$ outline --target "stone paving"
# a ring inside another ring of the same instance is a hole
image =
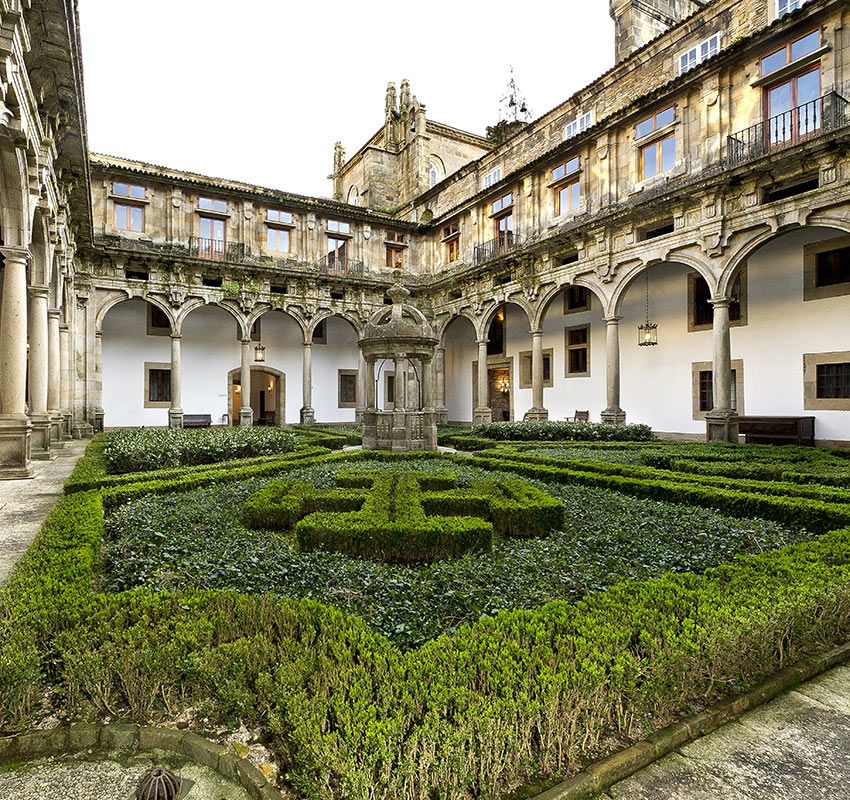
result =
[[[0,481],[0,586],[6,581],[14,566],[30,545],[51,508],[62,493],[63,485],[88,444],[88,440],[70,440],[51,460],[33,462],[35,475],[32,479]]]
[[[600,800],[850,800],[850,666],[840,666],[680,749],[611,788]]]

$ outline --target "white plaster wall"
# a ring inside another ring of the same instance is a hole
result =
[[[171,336],[146,335],[147,302],[137,299],[120,303],[108,311],[103,323],[102,352],[103,359],[102,374],[102,406],[104,410],[104,426],[109,427],[138,426],[164,426],[168,424],[168,408],[144,408],[144,362],[170,363]]]
[[[779,237],[758,250],[748,261],[749,325],[731,330],[732,357],[743,359],[746,413],[752,415],[815,416],[815,438],[823,440],[850,440],[850,411],[804,411],[803,384],[803,354],[850,350],[850,295],[803,302],[803,245],[843,235],[836,231],[818,228],[796,231]]]
[[[271,311],[264,314],[260,319],[261,342],[266,349],[264,366],[280,371],[285,375],[285,406],[283,419],[288,425],[300,422],[300,410],[302,406],[303,332],[295,319],[280,311]]]
[[[447,417],[449,421],[472,423],[473,376],[472,365],[477,359],[477,347],[474,328],[471,322],[464,318],[456,318],[448,327],[444,339],[446,349],[445,358],[445,382]]]
[[[338,369],[357,370],[359,359],[356,331],[347,320],[337,317],[332,317],[327,320],[327,344],[314,344],[312,350],[312,398],[316,422],[355,422],[355,409],[339,409],[338,404]]]

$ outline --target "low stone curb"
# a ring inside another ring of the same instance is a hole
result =
[[[98,752],[162,750],[182,755],[193,762],[213,769],[222,776],[241,785],[253,800],[283,800],[283,796],[249,760],[239,757],[230,749],[192,732],[165,728],[140,726],[132,724],[88,725],[84,724],[0,738],[0,764],[23,762],[45,757],[66,755],[90,751]]]
[[[850,641],[824,654],[811,657],[778,672],[754,689],[742,695],[729,698],[690,718],[666,727],[638,743],[592,764],[573,777],[539,794],[532,796],[527,800],[591,800],[614,785],[681,747],[719,728],[724,724],[844,662],[850,660]]]

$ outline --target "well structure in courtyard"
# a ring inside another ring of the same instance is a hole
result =
[[[365,384],[366,400],[362,416],[364,449],[400,451],[437,450],[437,413],[434,407],[434,383],[433,360],[438,340],[431,325],[420,310],[407,301],[411,293],[397,281],[387,292],[392,304],[374,313],[369,319],[359,340],[360,352],[366,366]],[[392,368],[394,378],[391,402],[392,409],[379,408],[378,387],[382,371]]]

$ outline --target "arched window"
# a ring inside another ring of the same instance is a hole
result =
[[[436,184],[438,180],[438,171],[436,165],[432,162],[429,167],[429,188],[433,188]]]
[[[359,205],[359,191],[357,187],[353,185],[349,188],[347,202],[351,205]]]

